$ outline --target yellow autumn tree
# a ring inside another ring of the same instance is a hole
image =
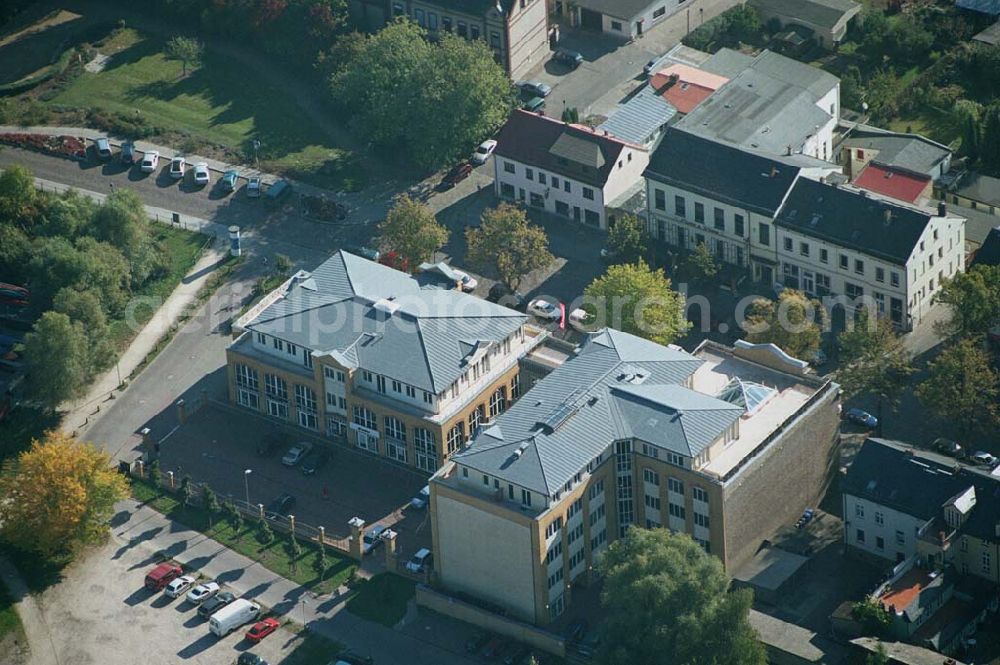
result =
[[[91,445],[59,432],[47,432],[41,440],[34,440],[30,449],[5,464],[0,479],[0,531],[6,540],[16,547],[49,555],[72,550],[79,545],[97,541],[104,535],[115,503],[128,495],[127,481],[110,466],[110,456]]]

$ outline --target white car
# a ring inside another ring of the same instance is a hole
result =
[[[497,141],[493,139],[489,139],[480,144],[471,157],[471,162],[478,165],[485,164],[497,147]]]
[[[461,282],[461,287],[462,291],[469,293],[475,290],[478,284],[478,281],[467,273],[458,269],[452,268],[452,270],[459,278]]]
[[[186,168],[186,159],[182,156],[176,156],[171,160],[170,169],[170,176],[174,179],[182,179],[184,176]]]
[[[164,589],[164,593],[171,598],[177,598],[186,592],[196,581],[193,576],[185,575],[175,579]]]
[[[413,573],[421,573],[426,566],[430,565],[432,558],[432,554],[430,550],[426,548],[421,548],[406,564],[405,566],[407,570]]]
[[[157,168],[160,155],[158,151],[149,151],[145,152],[139,169],[143,172],[149,173],[154,172]]]
[[[311,445],[305,442],[300,442],[293,445],[282,458],[281,463],[286,466],[294,467],[304,458],[311,448]]]
[[[568,320],[569,324],[574,328],[582,332],[586,331],[593,317],[582,308],[578,308],[569,313]]]
[[[363,536],[363,554],[369,554],[382,543],[381,534],[389,528],[384,525],[377,524],[365,532]]]
[[[195,183],[203,186],[209,184],[210,180],[210,172],[207,163],[203,162],[200,162],[194,165],[193,178]]]
[[[535,299],[530,302],[527,308],[529,313],[537,317],[553,321],[561,319],[562,314],[560,309],[557,305],[543,299]]]
[[[220,585],[215,582],[208,582],[197,585],[187,593],[186,600],[192,604],[199,604],[218,593],[220,589]]]
[[[428,486],[424,486],[416,496],[412,498],[410,503],[411,507],[418,509],[424,509],[428,504],[430,491]]]

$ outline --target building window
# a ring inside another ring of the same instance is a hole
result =
[[[782,240],[784,240],[784,247],[785,251],[789,252],[793,252],[793,241],[791,237],[786,237]]]
[[[386,453],[389,458],[404,463],[406,462],[406,429],[404,424],[396,418],[387,416],[384,420],[385,425],[386,443]]]
[[[652,15],[653,21],[664,16],[666,11],[665,6],[661,6],[661,7],[655,10]]]
[[[864,264],[862,260],[856,258],[854,265],[854,273],[864,275]]]
[[[710,521],[709,516],[701,513],[695,512],[694,515],[694,524],[706,528],[710,528]]]
[[[905,536],[904,531],[898,530],[895,533],[895,541],[897,545],[901,547],[905,545]]]
[[[745,226],[744,219],[743,215],[735,214],[734,217],[734,230],[735,234],[739,237],[744,237],[745,231]]]
[[[885,543],[883,537],[877,535],[876,540],[876,547],[879,551],[884,550]]]
[[[525,175],[526,179],[530,181],[534,181],[534,171],[531,167],[526,167],[525,171]]]
[[[434,399],[434,395],[427,391],[423,391],[423,401],[428,404],[433,404]]]
[[[843,254],[839,254],[839,264],[841,269],[847,270],[849,266],[849,258]]]
[[[240,386],[237,390],[237,402],[242,406],[256,410],[259,410],[259,397],[257,392],[249,390]]]
[[[315,430],[318,429],[317,407],[316,394],[311,388],[300,384],[295,384],[295,400],[298,413],[299,424],[304,427]]]
[[[984,548],[981,555],[981,572],[985,574],[989,574],[992,572],[991,559],[991,555],[990,551]]]
[[[395,417],[388,416],[384,418],[385,426],[385,433],[386,437],[389,437],[405,443],[406,439],[406,431],[405,424]]]
[[[694,214],[695,222],[704,224],[705,217],[704,210],[704,205],[699,202],[695,202],[694,207]]]
[[[392,391],[396,393],[402,393],[402,383],[396,380],[392,380],[391,383]]]
[[[822,247],[819,251],[819,259],[821,263],[828,263],[828,250]]]
[[[470,25],[470,39],[478,39],[480,36],[480,30],[479,26],[475,25]]]
[[[699,487],[693,487],[692,494],[695,501],[699,501],[707,504],[709,500],[707,492],[703,488]]]
[[[810,246],[805,242],[800,242],[800,254],[805,257],[809,257],[810,253]]]
[[[505,173],[516,174],[516,168],[514,163],[508,161],[504,161],[503,165]]]
[[[610,25],[613,31],[622,32],[623,28],[621,22],[617,21],[611,21]]]
[[[863,296],[864,292],[863,287],[849,282],[845,282],[845,293],[848,297],[855,298],[859,298]]]
[[[588,491],[588,498],[591,500],[603,495],[604,489],[604,483],[603,478],[592,484]]]
[[[683,196],[675,195],[675,215],[681,218],[686,218],[686,200]]]
[[[583,186],[582,190],[582,194],[584,199],[589,200],[594,200],[594,191],[592,188]]]
[[[760,223],[758,227],[759,243],[764,246],[770,246],[770,228],[768,224],[764,223]]]
[[[414,428],[414,448],[417,467],[422,470],[432,472],[437,470],[437,453],[436,442],[433,434],[422,428]]]
[[[864,519],[865,515],[864,506],[859,503],[855,503],[855,516],[860,519]]]
[[[468,419],[469,433],[470,438],[472,437],[482,421],[484,419],[485,413],[483,405],[478,405],[470,414]]]
[[[501,386],[491,396],[489,404],[489,411],[491,419],[497,416],[503,412],[506,404],[505,389]]]
[[[879,511],[874,512],[874,520],[877,525],[883,525],[884,523],[884,518],[883,514]]]
[[[258,383],[257,374],[255,370],[246,365],[241,364],[237,364],[235,368],[236,380],[237,386],[243,387],[254,391],[258,390]]]
[[[713,212],[714,214],[714,227],[716,230],[725,231],[725,217],[724,210],[718,207],[715,207]]]
[[[655,209],[662,211],[666,211],[666,195],[664,191],[658,188],[654,190],[654,205]]]
[[[568,179],[564,179],[563,184],[563,188],[566,193],[571,193],[571,183]]]
[[[670,502],[668,505],[668,512],[670,516],[683,520],[686,519],[686,512],[684,506],[676,503]]]
[[[532,503],[531,493],[529,490],[521,488],[521,502],[523,506],[531,507]]]
[[[490,43],[492,48],[497,49],[501,49],[500,34],[495,31],[491,31],[490,36]]]
[[[447,441],[447,450],[448,454],[452,454],[459,449],[465,439],[464,434],[464,422],[457,422],[451,429],[448,434]]]
[[[262,345],[266,345],[266,339],[267,339],[265,334],[258,332],[256,335],[257,342]]]
[[[685,490],[684,484],[681,480],[671,477],[668,480],[668,491],[683,495]]]
[[[865,543],[865,534],[864,530],[860,529],[856,529],[856,539],[858,543]]]
[[[885,272],[884,268],[880,267],[876,267],[875,272],[875,277],[876,281],[881,283],[885,281]]]
[[[894,287],[900,287],[900,276],[898,272],[892,271],[890,274],[890,284]]]
[[[353,421],[355,424],[370,430],[376,430],[377,424],[376,417],[374,413],[368,409],[362,406],[355,405],[353,408]]]
[[[657,496],[646,494],[644,497],[644,503],[647,508],[653,509],[659,511],[660,509],[660,498]]]
[[[283,351],[283,341],[276,338],[272,338],[272,344],[273,348],[278,351]]]
[[[286,348],[286,352],[290,355],[297,355],[298,350],[297,346],[291,343],[288,343]]]
[[[658,473],[648,468],[643,470],[644,481],[655,486],[659,486],[660,482]]]
[[[442,28],[446,31],[450,32],[452,30],[453,26],[452,22],[452,18],[447,16],[443,16],[441,20]]]

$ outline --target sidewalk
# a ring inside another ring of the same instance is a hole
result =
[[[61,425],[64,432],[74,432],[87,425],[91,414],[100,408],[99,404],[115,397],[121,383],[120,377],[129,376],[155,347],[160,338],[167,332],[194,301],[198,292],[228,253],[228,229],[224,225],[186,215],[178,215],[179,222],[183,227],[215,238],[214,241],[133,340],[114,366],[92,382],[86,397],[60,405],[60,410],[66,412]],[[106,199],[106,194],[70,187],[35,177],[36,186],[44,191],[61,192],[71,189],[99,203]],[[170,224],[173,212],[153,206],[144,206],[150,218]]]
[[[363,655],[371,655],[379,665],[467,665],[471,662],[462,654],[444,649],[432,641],[433,631],[423,639],[361,619],[346,611],[339,595],[317,595],[266,569],[259,563],[228,549],[220,543],[169,519],[165,516],[132,500],[119,503],[117,520],[127,513],[125,521],[113,529],[113,537],[123,544],[123,548],[142,547],[151,553],[163,549],[178,563],[192,566],[202,575],[224,582],[236,595],[255,599],[278,614],[297,622],[304,622],[310,629]]]

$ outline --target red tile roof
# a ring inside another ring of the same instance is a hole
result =
[[[928,176],[920,176],[899,170],[870,163],[862,171],[853,183],[858,187],[909,203],[915,203],[921,196],[932,179]]]
[[[501,129],[497,139],[496,155],[575,179],[602,188],[607,182],[624,149],[644,151],[642,147],[621,140],[604,132],[599,132],[583,125],[569,124],[540,114],[516,110]],[[567,158],[568,151],[576,152],[580,159],[593,159],[588,163]]]
[[[650,81],[650,86],[657,90],[661,96],[681,113],[687,114],[730,79],[681,64],[674,64],[653,75]]]
[[[924,569],[912,568],[900,579],[891,586],[878,600],[887,611],[894,606],[896,611],[901,612],[906,609],[927,585],[934,580]]]

